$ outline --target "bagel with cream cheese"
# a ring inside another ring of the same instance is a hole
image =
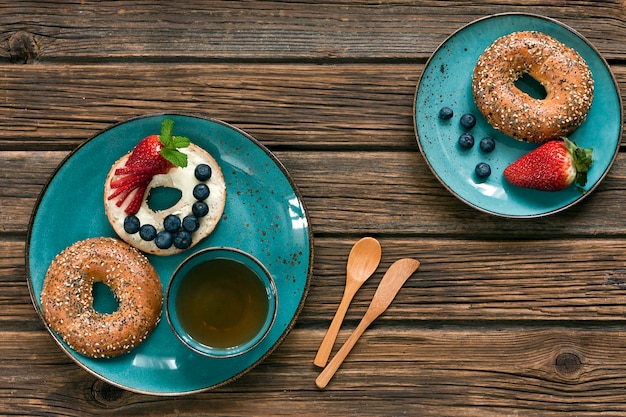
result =
[[[159,160],[161,154],[158,134],[143,139],[133,151],[122,157],[113,164],[105,181],[104,194],[105,211],[111,226],[122,239],[131,245],[147,253],[164,256],[175,254],[191,248],[211,233],[219,222],[224,210],[226,199],[226,186],[221,170],[217,162],[207,151],[191,142],[176,150],[185,161],[185,166],[177,166],[167,161]],[[162,210],[153,210],[148,203],[150,192],[159,187],[175,188],[180,191],[181,197],[173,206]],[[151,141],[147,146],[142,143],[147,140]],[[143,154],[154,154],[146,158]],[[144,175],[145,170],[150,174]]]

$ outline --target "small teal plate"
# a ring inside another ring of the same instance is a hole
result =
[[[427,62],[416,91],[414,107],[414,124],[419,148],[433,173],[452,194],[476,209],[499,216],[515,218],[528,218],[548,215],[570,207],[588,195],[606,175],[617,154],[621,140],[622,108],[617,83],[606,62],[594,47],[578,33],[561,23],[547,17],[525,14],[510,13],[494,15],[477,20],[460,29],[443,42]],[[485,48],[498,38],[511,32],[533,30],[548,34],[574,49],[585,59],[593,74],[595,85],[595,94],[587,119],[569,138],[579,145],[593,150],[594,162],[590,171],[584,193],[573,186],[558,192],[543,192],[511,186],[503,177],[503,170],[511,163],[538,145],[516,141],[494,130],[478,111],[472,96],[471,82],[474,66]],[[457,144],[458,138],[463,131],[458,121],[463,113],[471,113],[477,118],[477,124],[471,131],[477,141],[470,151],[461,151]],[[492,175],[484,181],[479,180],[473,172],[478,162],[486,162],[491,165]],[[484,154],[479,149],[478,143],[485,135],[496,139],[496,148],[492,153]],[[446,121],[438,119],[440,107],[452,107],[455,117]]]
[[[260,344],[245,354],[232,358],[209,358],[193,352],[182,344],[172,332],[163,313],[160,323],[146,341],[129,353],[113,359],[92,359],[76,354],[50,329],[56,341],[68,356],[92,374],[119,387],[135,392],[158,395],[178,395],[201,391],[222,385],[242,375],[261,361],[281,342],[293,325],[306,297],[312,272],[313,246],[309,220],[299,192],[286,170],[274,155],[256,140],[239,129],[217,120],[177,114],[160,114],[136,118],[110,127],[84,143],[66,158],[44,189],[32,216],[27,243],[27,263],[30,293],[37,312],[41,314],[40,294],[45,274],[53,258],[66,247],[75,242],[89,237],[116,236],[105,215],[103,203],[104,181],[111,166],[119,157],[131,150],[142,137],[159,132],[164,118],[174,119],[174,134],[188,137],[195,143],[210,152],[220,165],[226,181],[227,199],[223,217],[212,234],[189,251],[168,257],[148,256],[166,288],[176,267],[193,252],[209,247],[230,246],[250,253],[265,265],[274,278],[280,305],[272,330]]]

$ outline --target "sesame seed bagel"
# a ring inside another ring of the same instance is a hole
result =
[[[478,60],[473,73],[472,84],[473,95],[479,110],[492,126],[503,133],[519,140],[541,143],[562,136],[567,136],[583,123],[591,106],[594,90],[592,74],[583,58],[574,50],[546,34],[534,31],[523,31],[504,36],[498,39],[485,50]],[[546,97],[542,99],[533,98],[514,85],[525,73],[541,84],[546,92]]]
[[[187,155],[188,163],[186,167],[173,167],[165,174],[155,175],[144,192],[143,201],[139,210],[135,215],[141,225],[152,225],[158,233],[164,231],[164,220],[169,215],[177,216],[182,222],[185,217],[192,216],[198,220],[197,230],[190,232],[191,242],[183,247],[178,247],[173,243],[168,247],[158,247],[156,238],[148,240],[144,239],[139,231],[133,230],[129,233],[125,227],[125,220],[128,216],[125,210],[127,202],[118,206],[115,200],[107,198],[112,194],[111,183],[117,179],[116,170],[125,166],[130,154],[124,156],[114,163],[105,181],[104,194],[105,211],[111,225],[119,237],[131,245],[147,253],[163,256],[173,255],[193,247],[213,231],[221,218],[224,210],[226,199],[226,188],[223,176],[218,164],[210,154],[199,146],[192,143],[187,147],[179,150]],[[151,191],[158,187],[166,187],[178,189],[181,193],[181,197],[173,206],[163,210],[152,210],[147,202]],[[208,185],[209,196],[203,201],[208,208],[208,213],[201,215],[195,215],[193,205],[197,200],[193,194],[194,187],[200,183]],[[201,164],[209,165],[211,172],[210,178],[203,180],[198,180],[195,175],[195,168]]]
[[[117,356],[128,352],[145,340],[159,322],[162,305],[162,285],[158,275],[144,255],[124,242],[113,238],[90,238],[73,244],[56,256],[46,273],[41,294],[41,300],[44,320],[74,350],[82,355],[97,358],[105,358]],[[95,282],[102,282],[110,288],[118,303],[118,310],[107,314],[100,313],[94,309],[92,289]]]

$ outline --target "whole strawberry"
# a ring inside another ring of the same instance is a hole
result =
[[[120,207],[131,196],[131,200],[126,207],[125,212],[129,215],[137,213],[142,203],[145,192],[153,176],[166,173],[173,167],[186,167],[188,157],[177,149],[189,146],[189,138],[173,136],[173,120],[165,119],[162,124],[161,134],[148,136],[141,140],[135,147],[129,156],[123,168],[115,169],[115,179],[111,181],[110,186],[113,191],[108,197],[109,200],[117,198],[116,204]]]
[[[579,186],[584,186],[587,181],[587,173],[592,164],[592,148],[583,149],[567,138],[562,138],[548,141],[511,164],[504,171],[504,176],[511,184],[522,187],[545,191],[559,191],[575,183]]]

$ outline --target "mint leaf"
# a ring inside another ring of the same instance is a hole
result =
[[[168,147],[172,144],[173,131],[174,121],[170,119],[165,119],[162,123],[161,133],[160,136],[160,140],[163,146]]]
[[[190,139],[180,136],[176,136],[172,138],[172,145],[176,148],[184,148],[189,146],[190,144]]]
[[[162,123],[160,138],[160,141],[162,146],[160,153],[162,157],[174,165],[183,168],[187,166],[187,155],[177,150],[177,148],[182,148],[190,146],[190,141],[188,138],[180,136],[177,137],[173,136],[173,131],[174,121],[166,118]]]
[[[170,162],[174,165],[183,168],[187,166],[187,155],[179,151],[174,148],[167,147],[163,147],[160,152],[160,153],[166,160]]]

